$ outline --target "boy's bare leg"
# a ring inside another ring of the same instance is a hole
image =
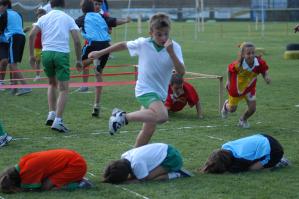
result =
[[[1,71],[0,76],[0,81],[5,79],[6,72],[8,63],[8,60],[6,59],[2,59],[0,62],[0,73]]]
[[[68,90],[69,82],[67,81],[58,81],[58,85],[59,93],[57,101],[56,117],[61,118],[62,118],[62,117],[65,107],[67,100],[68,94]]]
[[[49,77],[49,81],[48,94],[48,100],[49,112],[52,111],[56,112],[57,96],[57,82],[56,77]]]
[[[143,123],[143,126],[136,139],[135,144],[135,148],[148,144],[152,136],[155,131],[156,127],[156,124],[154,123]]]
[[[164,168],[161,166],[159,166],[157,167],[151,171],[147,177],[146,176],[146,180],[163,180],[168,179],[168,171]]]
[[[13,75],[13,79],[21,79],[19,80],[22,84],[26,84],[26,81],[25,81],[22,73],[20,72],[14,72]],[[15,71],[19,70],[16,63],[11,63],[13,64],[9,64],[10,69],[11,71]]]
[[[137,121],[147,123],[152,123],[161,124],[167,121],[168,119],[168,112],[162,101],[154,101],[149,107],[148,109],[142,109],[138,111],[133,112],[126,114],[126,117],[129,122],[132,121]]]
[[[102,91],[102,86],[98,86],[96,87],[95,98],[95,104],[99,105]],[[102,74],[103,73],[100,73],[96,72],[96,80],[97,82],[101,82],[103,81]]]
[[[89,73],[89,69],[88,66],[93,62],[89,59],[84,60],[82,61],[83,67],[83,71],[82,75],[83,73],[83,78],[82,78],[84,83],[88,82],[89,76],[88,78]]]

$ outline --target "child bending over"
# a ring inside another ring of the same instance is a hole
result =
[[[74,151],[66,149],[58,149],[54,150],[50,150],[32,153],[26,155],[21,158],[18,164],[5,170],[0,176],[0,191],[4,193],[12,193],[24,191],[45,190],[58,189],[63,188],[67,189],[86,188],[90,188],[92,185],[88,180],[83,178],[85,175],[87,170],[87,166],[85,160],[81,155]]]
[[[192,176],[189,172],[181,169],[183,163],[182,158],[179,152],[173,147],[169,145],[162,143],[153,143],[155,144],[150,144],[140,147],[132,149],[122,154],[121,159],[111,162],[107,167],[104,172],[104,178],[103,182],[110,183],[121,183],[126,181],[130,182],[134,182],[150,180],[154,180],[175,179],[173,178]]]
[[[227,171],[232,172],[240,172],[254,170],[260,170],[266,168],[280,167],[288,165],[288,160],[283,157],[284,152],[282,147],[278,141],[274,138],[268,135],[264,134],[258,134],[246,137],[225,143],[221,148],[216,150],[211,154],[206,162],[200,171],[204,173],[223,173]]]

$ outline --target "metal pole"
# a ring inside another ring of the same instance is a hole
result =
[[[127,41],[127,35],[128,27],[128,23],[126,23],[125,26],[124,37],[124,41]],[[129,16],[131,5],[131,0],[129,0],[128,3],[127,18]]]

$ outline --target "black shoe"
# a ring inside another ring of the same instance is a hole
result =
[[[98,108],[93,108],[92,117],[99,117],[100,111],[100,109]]]
[[[51,119],[50,119],[46,120],[46,121],[45,125],[50,126],[52,126],[53,122],[55,121]]]

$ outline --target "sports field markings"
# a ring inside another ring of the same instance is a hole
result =
[[[138,197],[145,199],[150,199],[150,198],[140,194],[136,192],[126,188],[118,185],[114,185],[114,186],[119,188],[132,194],[133,194]]]
[[[215,128],[218,126],[202,126],[194,127],[186,126],[188,127],[183,127],[163,129],[157,129],[157,131],[162,131],[177,130],[188,129],[205,128]],[[90,133],[90,135],[100,135],[104,134],[105,135],[109,135],[109,132],[105,131],[101,131],[97,130],[94,132]],[[81,136],[77,134],[67,134],[62,136],[62,137],[67,138],[78,138]],[[118,134],[135,133],[140,131],[139,129],[137,130],[133,130],[127,131],[129,130],[123,131],[121,131],[116,134]],[[58,138],[55,136],[44,136],[39,138],[50,140],[48,139],[53,139]],[[24,137],[15,137],[14,140],[27,140],[32,138]],[[207,135],[205,136],[211,139],[215,139],[223,141],[224,139],[212,136],[209,136]],[[131,145],[120,142],[122,144],[127,145],[131,147],[135,147],[132,145]],[[115,136],[117,135],[112,135]],[[59,139],[61,138],[60,136]]]
[[[90,172],[88,172],[86,173],[93,177],[96,177],[96,175]]]
[[[0,199],[6,199],[4,197],[0,196]]]
[[[297,105],[294,106],[299,108],[299,104]]]

